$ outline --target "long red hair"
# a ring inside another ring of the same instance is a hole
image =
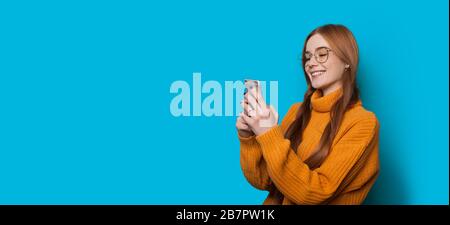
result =
[[[303,102],[300,106],[294,122],[290,125],[285,134],[285,138],[289,139],[291,144],[292,149],[296,152],[298,147],[302,141],[302,135],[311,117],[311,97],[315,90],[312,86],[306,71],[305,66],[306,61],[304,57],[308,40],[315,34],[320,34],[328,43],[334,54],[351,67],[344,71],[342,78],[343,88],[343,95],[335,102],[330,111],[330,121],[325,128],[318,145],[311,155],[305,161],[311,170],[320,167],[330,151],[332,142],[335,137],[344,115],[347,109],[348,109],[359,100],[359,91],[356,82],[356,74],[359,60],[357,43],[353,35],[349,29],[342,25],[328,24],[317,28],[308,35],[304,43],[302,54],[302,64],[308,88],[304,96]]]

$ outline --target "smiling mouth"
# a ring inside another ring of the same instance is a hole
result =
[[[325,70],[321,70],[319,71],[315,71],[311,73],[311,75],[313,78],[318,77],[322,75],[326,72]]]

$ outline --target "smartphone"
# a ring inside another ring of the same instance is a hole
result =
[[[245,95],[248,91],[254,89],[252,88],[256,88],[257,89],[259,85],[259,81],[257,80],[245,79],[244,82],[245,87],[244,94]]]
[[[259,83],[259,81],[258,80],[246,79],[244,81],[245,88],[244,92],[244,96],[249,91],[255,89],[258,91]],[[249,114],[245,114],[250,117],[251,117],[255,115],[256,111],[252,110]]]

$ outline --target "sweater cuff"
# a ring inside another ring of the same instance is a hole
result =
[[[257,136],[256,139],[259,144],[263,147],[266,147],[272,149],[276,149],[279,145],[281,143],[279,142],[284,140],[284,136],[282,131],[279,125],[278,125],[271,128],[267,131],[262,134]]]
[[[248,137],[244,137],[240,135],[239,136],[239,132],[238,132],[238,136],[239,140],[243,143],[249,143],[255,141],[255,137],[257,136],[253,135]]]

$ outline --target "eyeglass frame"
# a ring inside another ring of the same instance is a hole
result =
[[[305,67],[306,65],[306,63],[312,59],[312,57],[313,55],[316,61],[317,62],[322,64],[323,63],[327,62],[329,58],[329,52],[333,52],[333,50],[327,47],[323,46],[322,47],[316,48],[316,51],[315,49],[314,54],[310,52],[306,52],[312,55],[309,59],[304,58],[305,62]],[[318,60],[317,51],[320,49],[326,49],[327,51],[327,57],[325,61],[321,62]],[[306,54],[307,53],[303,54],[306,55]]]

